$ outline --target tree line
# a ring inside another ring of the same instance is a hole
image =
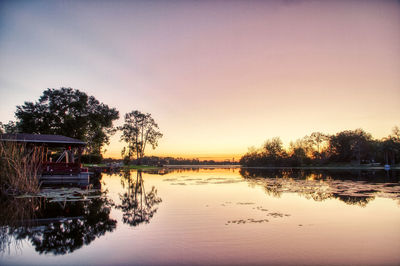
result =
[[[373,165],[394,165],[400,161],[400,130],[398,126],[395,126],[387,137],[380,139],[374,139],[371,134],[364,131],[363,129],[349,130],[342,131],[332,135],[326,134],[319,132],[315,132],[295,141],[292,141],[287,149],[284,148],[281,139],[277,137],[267,140],[261,147],[257,149],[253,147],[240,159],[240,164],[246,166],[295,166],[332,165],[360,165],[364,164]]]
[[[176,159],[172,158],[155,160],[148,159],[144,162],[146,148],[150,146],[154,149],[158,146],[158,140],[163,136],[159,129],[158,125],[149,113],[143,113],[137,110],[132,111],[124,115],[124,125],[117,127],[113,126],[114,121],[120,118],[118,110],[98,101],[95,97],[75,89],[63,87],[59,89],[46,89],[36,102],[25,101],[23,105],[16,106],[15,114],[16,120],[4,124],[0,122],[0,134],[7,133],[21,133],[62,135],[82,140],[87,142],[85,157],[102,159],[105,144],[109,144],[110,136],[117,131],[121,131],[121,140],[126,143],[120,154],[126,163],[133,162],[141,164],[151,161],[157,161],[161,164],[204,164],[204,162],[188,159]],[[371,134],[361,129],[343,131],[333,135],[316,132],[290,143],[289,148],[285,149],[279,137],[267,140],[261,148],[251,148],[240,160],[240,164],[247,166],[297,166],[339,164],[384,164],[393,165],[400,161],[400,129],[396,125],[389,136],[380,140],[374,139]],[[209,160],[210,165],[216,163]]]
[[[63,87],[59,89],[46,89],[36,102],[25,101],[23,105],[17,106],[15,113],[16,121],[10,121],[6,124],[0,123],[0,134],[9,133],[13,134],[18,133],[41,134],[61,135],[85,141],[87,144],[85,152],[85,156],[89,158],[102,158],[102,153],[106,144],[109,144],[110,136],[119,130],[122,134],[120,140],[125,142],[126,146],[122,151],[122,156],[129,160],[135,156],[139,164],[144,156],[146,147],[150,145],[154,149],[158,146],[158,141],[162,136],[160,131],[158,125],[149,113],[145,113],[135,110],[125,115],[125,121],[122,126],[116,127],[113,124],[115,120],[119,119],[119,111],[99,101],[93,96],[89,96],[84,92],[71,88]]]
[[[174,157],[169,157],[149,156],[144,156],[141,160],[141,164],[146,165],[156,166],[171,165],[237,165],[238,163],[237,161],[225,160],[221,161],[209,160],[201,160],[198,158],[188,159],[190,158]],[[125,160],[106,158],[102,161],[105,163],[120,163],[122,160],[125,165],[130,163],[135,164],[139,163],[137,159],[133,159],[128,162],[125,156]]]

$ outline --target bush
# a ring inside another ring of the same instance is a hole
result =
[[[91,164],[98,164],[102,163],[103,158],[101,154],[84,154],[86,155],[82,155],[81,160],[82,163]]]

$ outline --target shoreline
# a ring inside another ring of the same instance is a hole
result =
[[[286,167],[262,166],[248,167],[244,166],[240,168],[251,169],[295,169],[302,170],[300,169],[313,170],[400,170],[400,166],[396,166],[392,167],[389,169],[385,169],[384,166],[310,166],[290,167]]]
[[[166,165],[162,168],[232,168],[255,169],[294,169],[303,170],[301,169],[308,170],[385,170],[384,166],[299,166],[295,167],[285,166],[252,166],[232,165]],[[388,170],[400,170],[400,166],[393,166]]]
[[[147,170],[164,169],[162,168],[171,169],[194,168],[214,169],[212,168],[232,168],[255,169],[269,169],[273,170],[276,169],[285,169],[308,170],[367,170],[371,171],[376,170],[387,170],[382,166],[299,166],[295,167],[287,166],[253,166],[231,165],[225,165],[221,164],[221,165],[216,164],[214,165],[167,165],[159,166],[141,165],[139,166],[135,165],[123,166],[119,168],[122,169],[143,170]],[[91,165],[87,164],[84,166],[91,168],[107,168],[107,166],[99,165]],[[400,166],[397,165],[390,168],[389,170],[400,170]]]

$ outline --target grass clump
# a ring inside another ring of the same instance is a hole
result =
[[[43,147],[30,145],[29,146],[23,143],[0,141],[0,194],[7,196],[13,196],[25,193],[37,193],[39,190],[39,183],[38,176],[40,173],[41,164],[43,157]]]

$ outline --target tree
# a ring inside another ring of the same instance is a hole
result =
[[[351,130],[342,131],[330,137],[329,142],[329,149],[331,156],[331,160],[339,162],[350,162],[355,159],[359,165],[362,160],[370,160],[371,156],[370,152],[372,144],[372,138],[371,134],[367,133],[361,129],[357,129],[353,131]]]
[[[392,134],[391,134],[386,138],[383,139],[381,143],[382,149],[384,156],[384,160],[385,164],[389,164],[389,160],[393,166],[397,162],[396,157],[399,157],[400,149],[400,131],[399,127],[395,126],[392,130]]]
[[[113,131],[113,121],[119,118],[119,113],[115,108],[111,108],[107,105],[101,103],[92,96],[88,96],[86,93],[70,88],[61,88],[59,89],[49,89],[45,90],[37,102],[26,102],[22,105],[17,107],[15,114],[17,121],[16,125],[19,132],[27,133],[48,134],[57,134],[79,139],[88,142],[88,152],[100,154],[102,146],[109,143],[109,136]]]
[[[397,126],[395,126],[392,130],[392,134],[388,136],[394,141],[398,143],[400,143],[400,128]]]
[[[263,150],[266,156],[269,157],[275,158],[284,157],[286,154],[285,150],[283,148],[282,142],[280,138],[279,137],[275,137],[269,140],[268,140],[264,143]]]
[[[162,137],[162,133],[158,131],[159,127],[149,113],[144,114],[139,111],[135,110],[125,115],[125,124],[117,129],[122,130],[121,140],[127,143],[127,147],[124,147],[122,151],[122,158],[128,157],[130,159],[135,153],[139,165],[141,161],[144,156],[147,144],[150,144],[154,150],[158,145],[158,139]]]
[[[261,156],[260,161],[263,165],[276,166],[283,166],[285,163],[286,158],[287,160],[287,154],[283,147],[282,142],[279,137],[275,137],[266,141],[263,146],[262,151],[260,154]]]
[[[290,158],[292,159],[291,165],[295,165],[302,166],[305,162],[309,162],[310,160],[307,154],[309,154],[312,149],[309,142],[307,137],[304,137],[304,138],[296,140],[295,142],[290,142],[289,150],[290,154]]]
[[[246,166],[255,166],[260,165],[261,152],[254,147],[250,147],[248,150],[248,151],[244,156],[243,155],[239,161],[240,164]]]
[[[326,134],[319,132],[313,132],[309,137],[310,144],[313,146],[315,145],[316,146],[316,150],[319,155],[321,152],[321,147],[324,142],[329,140],[329,138]]]
[[[15,121],[10,121],[6,124],[4,124],[0,122],[0,134],[7,133],[17,133],[18,131],[18,129]]]

